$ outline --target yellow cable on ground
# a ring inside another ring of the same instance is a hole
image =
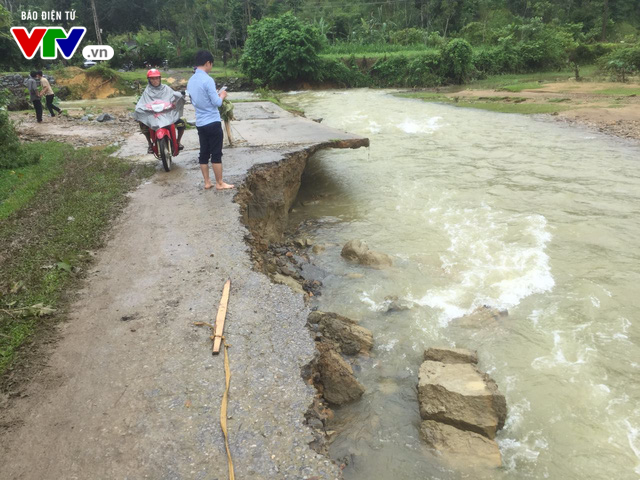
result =
[[[226,385],[222,400],[220,416],[220,422],[224,437],[228,461],[229,475],[229,480],[235,480],[234,470],[228,439],[227,426],[226,422],[227,418],[228,394],[231,376],[228,354],[228,349],[229,347],[223,335],[222,339],[224,343],[224,359],[225,379]]]
[[[235,480],[233,463],[229,446],[226,420],[227,420],[228,395],[230,383],[231,375],[229,363],[228,352],[229,345],[228,345],[224,336],[220,336],[224,345],[224,358],[225,380],[225,389],[222,400],[220,415],[220,422],[223,433],[228,460],[229,476],[229,480]],[[193,324],[197,326],[207,326],[214,330],[216,330],[214,326],[206,322],[194,322]],[[215,334],[209,338],[214,339],[215,338]]]

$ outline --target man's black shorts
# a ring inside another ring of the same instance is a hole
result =
[[[212,163],[221,163],[223,140],[223,133],[220,120],[197,128],[200,144],[199,164],[208,164],[210,158]]]

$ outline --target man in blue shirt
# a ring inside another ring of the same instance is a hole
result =
[[[222,156],[223,134],[221,124],[221,119],[218,109],[227,95],[226,91],[217,92],[215,82],[209,75],[213,65],[213,56],[209,51],[199,50],[195,57],[197,68],[186,86],[196,113],[196,124],[200,145],[199,163],[205,182],[205,190],[213,187],[210,179],[208,165],[210,159],[215,178],[215,185],[217,190],[231,189],[235,186],[225,183],[222,178],[222,165],[221,160]]]

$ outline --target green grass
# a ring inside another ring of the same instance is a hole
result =
[[[640,87],[613,87],[611,88],[602,89],[598,90],[595,90],[594,93],[606,95],[619,96],[623,96],[640,95]]]
[[[58,313],[52,318],[36,316],[42,309],[16,310],[39,304],[63,311],[65,295],[79,279],[82,271],[92,261],[88,251],[99,248],[110,221],[119,212],[126,201],[126,193],[155,170],[152,166],[136,165],[108,156],[108,152],[97,149],[75,149],[65,144],[50,142],[28,144],[25,148],[39,151],[43,157],[38,165],[12,170],[0,170],[0,206],[2,214],[0,225],[0,306],[0,376],[11,366],[21,346],[36,333],[62,316]]]
[[[26,144],[22,147],[29,151],[40,151],[41,159],[39,163],[13,170],[0,170],[0,220],[4,220],[11,214],[27,204],[44,184],[62,173],[63,165],[60,161],[67,149],[65,145],[51,142],[47,149],[41,149],[39,145],[31,144]]]
[[[436,49],[425,49],[422,50],[390,51],[383,51],[361,52],[356,54],[336,53],[322,53],[320,57],[333,60],[348,59],[353,55],[357,61],[358,60],[365,58],[370,61],[376,60],[380,58],[400,56],[409,58],[421,55],[429,51],[436,51]]]
[[[545,83],[564,81],[574,77],[574,70],[566,69],[559,71],[552,71],[517,74],[493,75],[483,79],[471,82],[465,85],[469,88],[478,89],[505,89],[514,88],[509,91],[518,91],[519,86],[526,85],[521,89],[529,89],[536,85],[543,87]],[[597,72],[597,67],[594,65],[580,68],[580,76],[586,81],[596,78]]]
[[[321,53],[323,55],[332,55],[347,56],[351,55],[360,56],[370,56],[370,54],[381,55],[395,53],[437,51],[437,49],[423,44],[404,45],[390,44],[384,42],[380,43],[361,44],[347,43],[340,42],[332,45],[328,45]]]
[[[494,112],[503,113],[530,114],[547,114],[556,113],[570,108],[556,105],[527,103],[509,103],[487,102],[475,102],[461,101],[453,104],[458,107],[481,109]]]
[[[511,92],[520,92],[526,90],[542,88],[544,84],[537,82],[522,82],[524,83],[519,83],[508,85],[503,86],[500,90],[505,90]]]

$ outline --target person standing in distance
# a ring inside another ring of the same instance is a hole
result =
[[[52,89],[48,80],[43,75],[43,71],[37,71],[37,78],[40,82],[41,88],[39,95],[46,98],[46,105],[51,117],[55,117],[54,110],[61,114],[61,109],[54,105],[53,102],[55,94]]]
[[[37,122],[40,123],[44,120],[42,120],[43,109],[38,89],[37,80],[36,82],[37,75],[37,71],[31,71],[30,76],[31,77],[26,80],[25,85],[29,91],[30,99],[32,102],[35,109]]]
[[[226,91],[217,92],[215,82],[209,75],[213,65],[213,56],[209,51],[201,50],[196,53],[195,57],[197,68],[186,86],[196,113],[196,125],[200,143],[199,164],[205,183],[204,188],[209,189],[214,187],[210,180],[208,163],[211,159],[215,180],[215,186],[217,190],[234,189],[234,185],[228,184],[223,181],[222,157],[223,135],[221,124],[221,119],[218,109],[227,95]]]

